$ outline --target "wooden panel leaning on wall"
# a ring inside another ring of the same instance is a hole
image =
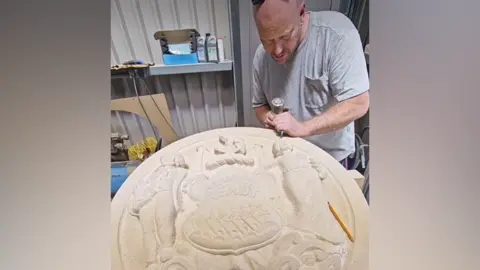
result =
[[[111,101],[110,110],[113,111],[122,111],[136,114],[146,119],[150,119],[153,125],[158,129],[163,141],[163,147],[179,139],[172,127],[172,122],[166,99],[164,94],[154,94],[156,95],[135,97],[130,98],[116,99]],[[145,111],[142,108],[139,101],[141,101],[145,109]],[[145,112],[148,114],[148,118],[145,113]]]

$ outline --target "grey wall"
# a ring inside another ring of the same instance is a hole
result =
[[[312,11],[329,10],[339,10],[341,0],[306,0],[306,7],[307,9]]]
[[[240,44],[242,57],[241,62],[242,68],[243,102],[245,122],[245,126],[260,126],[251,107],[251,100],[252,64],[253,57],[260,42],[252,14],[252,6],[250,1],[239,0],[239,9],[241,21],[240,24],[242,25],[240,29],[242,39]]]

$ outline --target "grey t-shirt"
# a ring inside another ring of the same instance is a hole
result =
[[[317,115],[321,114],[334,104],[361,94],[369,90],[369,80],[365,58],[359,33],[348,17],[340,13],[332,11],[321,11],[319,12],[309,12],[310,16],[306,35],[296,51],[285,64],[277,64],[264,49],[262,45],[258,47],[254,57],[253,66],[252,104],[254,108],[265,105],[271,105],[271,101],[276,97],[282,97],[285,101],[285,106],[294,117],[300,121],[308,120]],[[350,123],[345,128],[326,134],[312,136],[304,138],[327,152],[338,160],[342,160],[355,151],[354,123]]]

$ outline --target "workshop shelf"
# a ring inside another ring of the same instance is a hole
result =
[[[231,71],[233,66],[233,60],[227,60],[217,63],[199,63],[195,64],[173,65],[156,65],[150,67],[150,76],[163,75],[173,75],[180,74],[197,73],[214,72],[227,71]]]

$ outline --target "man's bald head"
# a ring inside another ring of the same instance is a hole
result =
[[[281,18],[290,17],[288,18],[298,17],[300,9],[304,2],[303,0],[266,0],[261,4],[254,6],[254,15],[256,21],[260,21],[271,20],[277,18]]]
[[[254,6],[254,16],[260,38],[267,52],[279,63],[284,63],[288,57],[297,47],[303,36],[303,27],[305,19],[305,6],[303,0],[266,0],[261,4]]]

